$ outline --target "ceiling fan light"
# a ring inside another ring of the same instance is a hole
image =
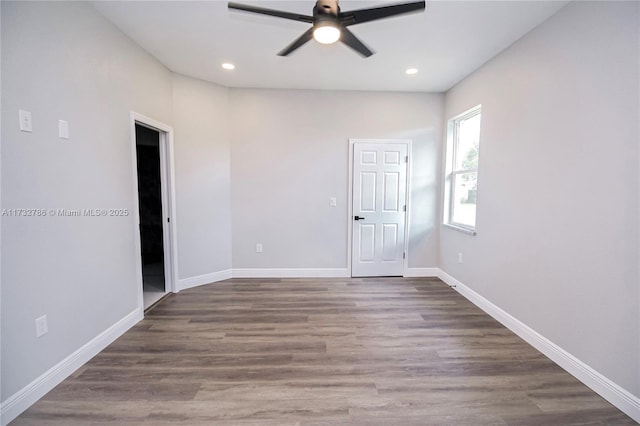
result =
[[[314,39],[318,42],[322,44],[331,44],[336,42],[340,39],[341,33],[339,28],[330,23],[323,25],[319,25],[314,29],[313,34]]]

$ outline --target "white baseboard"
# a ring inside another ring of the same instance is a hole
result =
[[[439,268],[407,268],[405,271],[404,277],[439,277]]]
[[[351,276],[350,271],[346,268],[236,268],[197,276],[184,279],[179,279],[176,291],[179,291],[198,286],[234,278],[332,278],[347,278]],[[408,268],[405,272],[405,277],[437,277],[439,273],[439,268]]]
[[[457,291],[466,298],[535,348],[612,404],[640,424],[640,399],[597,371],[546,338],[468,287],[444,271],[439,270],[438,277]]]
[[[299,268],[282,269],[272,268],[247,268],[245,269],[233,269],[233,278],[312,278],[316,277],[325,278],[329,278],[333,277],[340,278],[351,277],[350,271],[346,268],[315,268],[317,269]]]
[[[3,402],[0,408],[0,423],[5,426],[66,378],[137,323],[143,319],[143,311],[136,309],[124,317],[63,360],[40,376]]]
[[[179,279],[177,285],[176,292],[187,289],[215,282],[221,281],[232,278],[234,272],[230,269],[222,271],[206,274],[201,275],[184,279]]]

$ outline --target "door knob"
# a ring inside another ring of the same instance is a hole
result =
[[[365,218],[366,217],[354,216],[354,220],[364,220]]]

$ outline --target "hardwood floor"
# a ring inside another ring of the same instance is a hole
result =
[[[431,425],[620,425],[636,423],[454,291],[437,279],[376,278],[372,279],[235,279],[187,290],[166,298],[139,323],[15,420],[14,425],[59,425],[210,424],[267,425],[284,424]]]

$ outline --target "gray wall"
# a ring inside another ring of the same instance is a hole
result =
[[[639,88],[638,3],[574,2],[448,92],[445,100],[447,119],[481,102],[482,112],[477,228],[475,238],[444,227],[441,233],[440,268],[636,396],[640,395],[639,310],[639,211],[638,148]],[[464,254],[464,264],[456,263],[459,251]]]
[[[437,267],[437,221],[435,217],[439,196],[438,185],[443,95],[409,93],[231,89],[231,165],[234,268],[347,268],[348,154],[349,138],[407,138],[413,140],[413,156],[411,230],[409,267]],[[259,255],[255,249],[256,243],[262,243],[265,251]],[[337,207],[329,207],[329,199],[334,195],[337,199]]]
[[[2,208],[133,208],[133,172],[129,130],[129,111],[135,111],[174,127],[179,279],[184,279],[230,269],[231,265],[230,128],[234,128],[236,188],[234,228],[239,234],[237,246],[254,248],[253,213],[263,210],[262,223],[274,232],[264,239],[266,259],[243,259],[246,250],[238,250],[240,267],[346,267],[346,210],[348,137],[413,138],[414,156],[412,228],[419,237],[411,241],[410,266],[416,267],[437,265],[437,238],[435,221],[442,95],[408,94],[232,91],[215,85],[171,73],[84,3],[2,2]],[[137,308],[133,217],[120,218],[56,217],[32,218],[3,218],[2,299],[2,401],[9,397]],[[17,109],[33,112],[34,133],[21,133],[17,127]],[[34,319],[47,313],[50,333],[39,339],[35,338]],[[69,120],[71,139],[63,142],[57,138],[57,119]],[[309,210],[288,193],[296,181],[296,196],[318,205]],[[300,257],[291,244],[306,244],[315,247]],[[312,132],[325,116],[333,124],[324,132]],[[296,239],[290,237],[288,219],[300,221]],[[256,210],[254,197],[263,197],[270,207]],[[338,196],[338,208],[328,209],[328,196]],[[273,145],[269,150],[255,146],[256,140]],[[290,116],[299,120],[292,126],[281,119]],[[318,224],[331,232],[316,232]],[[256,180],[250,176],[254,172],[262,176]],[[310,160],[301,164],[295,157]],[[312,139],[298,136],[314,134]]]
[[[171,125],[172,74],[84,3],[60,3],[2,2],[2,208],[72,209],[95,208],[133,208],[133,174],[128,111],[133,110]],[[129,217],[2,217],[2,366],[2,400],[6,399],[138,307],[135,276],[134,221]],[[18,131],[18,108],[32,111],[33,134]],[[34,319],[44,314],[48,314],[49,334],[36,339]],[[58,119],[69,120],[71,140],[60,140],[57,136]]]
[[[174,74],[173,81],[173,108],[177,211],[178,237],[178,271],[180,280],[230,269],[231,265],[230,154],[229,138],[228,89],[210,83]]]
[[[2,2],[2,208],[133,208],[134,191],[128,115],[131,109],[174,127],[180,279],[235,268],[345,268],[347,255],[348,138],[413,138],[413,201],[409,267],[439,267],[631,392],[640,396],[638,305],[639,296],[638,55],[638,3],[573,3],[447,93],[444,116],[442,94],[286,91],[230,89],[172,74],[84,3]],[[3,401],[137,308],[133,218],[2,218],[1,397]],[[441,145],[443,120],[482,102],[483,108],[478,236],[472,237],[439,227]],[[17,109],[32,111],[34,133],[18,132]],[[49,316],[49,334],[36,340],[33,319],[44,314]],[[63,142],[57,138],[57,119],[69,120],[72,139]],[[264,243],[264,254],[255,254],[255,242]],[[457,252],[464,253],[464,264],[456,264]],[[330,196],[337,197],[338,207],[329,207]]]

